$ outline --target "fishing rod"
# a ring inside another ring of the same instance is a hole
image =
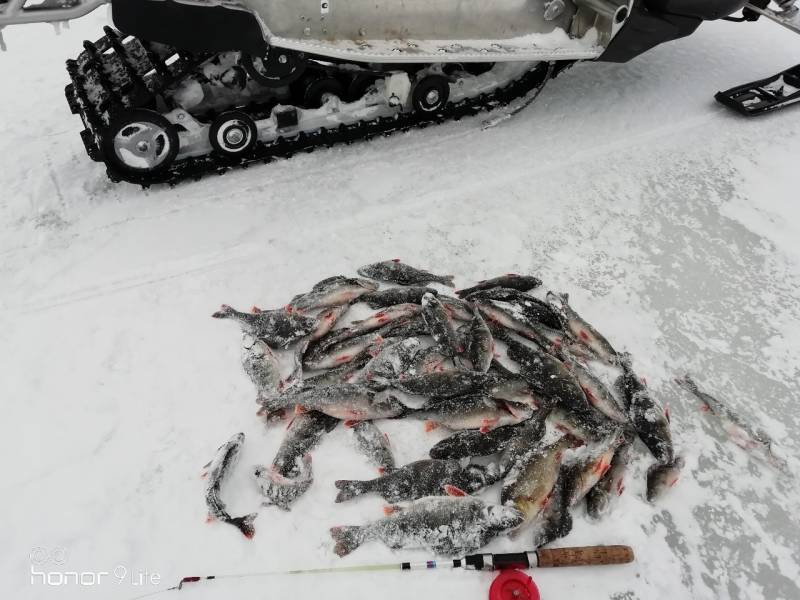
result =
[[[634,552],[629,546],[617,545],[543,549],[524,552],[496,554],[475,554],[456,559],[440,561],[435,560],[365,565],[358,565],[231,574],[196,576],[185,576],[175,586],[132,599],[135,600],[173,590],[181,590],[186,584],[212,580],[254,578],[258,577],[363,572],[428,570],[444,568],[483,571],[556,567],[609,565],[626,564],[634,560]]]

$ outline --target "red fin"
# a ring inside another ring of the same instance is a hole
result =
[[[395,259],[392,259],[392,262],[398,263],[401,262],[401,259],[397,258],[393,258]]]
[[[455,486],[448,484],[443,486],[445,492],[448,496],[457,497],[463,497],[469,495],[465,491]]]
[[[215,520],[211,515],[207,515],[207,516],[205,520],[206,523],[210,523],[214,521]]]
[[[292,417],[289,421],[287,425],[286,424],[286,429],[289,429],[294,421],[294,417]]]
[[[251,308],[251,312],[254,314],[258,314],[263,312],[262,309],[255,305],[254,304]]]
[[[479,431],[483,434],[487,433],[492,430],[497,423],[498,423],[499,419],[495,418],[496,419],[484,419],[481,424]]]
[[[391,444],[390,439],[387,433],[384,432],[383,435],[387,444]]]
[[[586,332],[585,330],[581,330],[579,333],[579,337],[583,340],[586,341],[590,339],[590,337]]]
[[[378,467],[377,470],[380,475],[384,475],[386,471],[387,470],[383,467]]]
[[[439,424],[433,421],[427,421],[427,419],[424,423],[424,431],[426,432],[430,432],[437,428]]]
[[[711,411],[710,407],[704,404],[704,405],[701,406],[699,410],[702,412],[711,412]]]
[[[265,407],[261,407],[257,412],[256,415],[260,417],[264,416],[267,412],[267,410]]]
[[[298,415],[303,414],[309,412],[309,410],[305,407],[299,404],[298,403],[295,407],[295,414]]]
[[[670,414],[669,405],[667,404],[664,411],[664,415],[668,422],[671,423]]]
[[[348,428],[352,428],[356,426],[360,421],[353,419],[349,419],[344,421],[344,426]]]
[[[208,476],[208,472],[204,472],[199,476],[203,479],[206,479]]]
[[[396,512],[402,511],[402,507],[397,505],[385,505],[382,510],[383,510],[384,515],[388,516]]]

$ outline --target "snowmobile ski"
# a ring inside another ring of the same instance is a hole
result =
[[[799,64],[774,76],[719,92],[715,96],[715,100],[745,116],[754,116],[764,114],[800,102],[800,64]]]

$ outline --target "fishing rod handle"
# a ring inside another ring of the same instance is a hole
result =
[[[525,569],[539,567],[579,566],[625,564],[634,561],[634,551],[628,546],[608,546],[570,547],[566,548],[544,549],[536,551],[499,554],[477,554],[454,560],[452,566],[475,570],[491,571],[509,569]]]
[[[536,551],[537,567],[555,567],[578,566],[605,565],[626,564],[634,561],[634,552],[629,546],[617,545],[610,546],[596,546],[543,549]]]

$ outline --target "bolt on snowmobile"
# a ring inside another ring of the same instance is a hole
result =
[[[4,25],[75,19],[109,2],[114,28],[106,27],[100,40],[86,43],[78,58],[67,61],[69,106],[83,121],[82,139],[89,157],[106,164],[109,178],[142,184],[171,183],[259,161],[267,162],[321,146],[348,143],[506,107],[513,112],[530,103],[548,81],[578,60],[625,62],[662,43],[691,35],[705,19],[754,20],[763,15],[800,33],[800,18],[793,0],[651,0],[289,0],[0,0],[0,30]],[[720,100],[748,115],[800,101],[800,66],[776,77],[722,93]]]

